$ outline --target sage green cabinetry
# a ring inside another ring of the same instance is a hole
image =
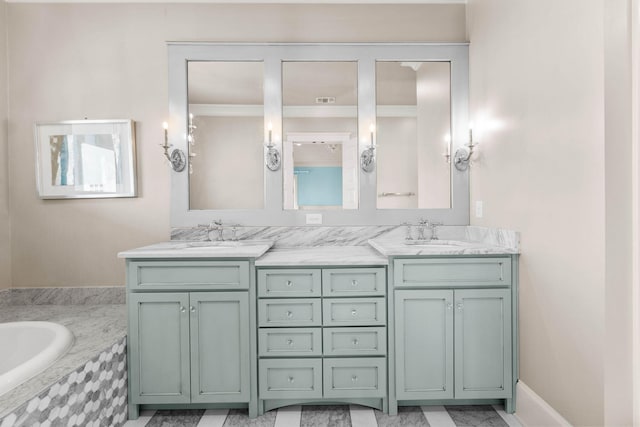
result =
[[[251,310],[250,299],[250,285],[253,281],[250,274],[250,261],[174,260],[133,261],[128,260],[128,286],[129,334],[128,338],[130,418],[136,419],[139,405],[164,405],[162,407],[213,407],[231,404],[246,404],[253,416],[257,414],[257,392],[250,375],[255,374],[255,346],[251,344],[255,337],[255,309]]]
[[[513,412],[515,384],[517,378],[516,345],[517,341],[516,306],[517,258],[509,257],[458,257],[400,258],[393,260],[392,275],[393,279],[394,345],[395,353],[394,374],[395,379],[390,398],[390,412],[395,413],[398,404],[434,403],[470,403],[502,399],[508,411]]]
[[[386,410],[387,398],[386,267],[362,267],[288,268],[260,267],[257,271],[258,290],[259,382],[260,411],[291,404],[329,401],[354,402]]]

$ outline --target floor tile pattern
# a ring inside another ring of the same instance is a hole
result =
[[[0,421],[0,427],[34,427],[81,426],[85,427],[120,426],[125,424],[127,413],[126,339],[123,339],[56,383],[14,410]]]
[[[397,416],[391,417],[379,411],[355,405],[310,406],[294,406],[271,411],[253,420],[249,419],[247,410],[197,410],[143,412],[139,420],[126,422],[125,427],[238,427],[242,426],[257,427],[444,427],[450,426],[465,427],[521,427],[512,415],[506,419],[498,413],[503,408],[488,406],[468,406],[400,407]]]

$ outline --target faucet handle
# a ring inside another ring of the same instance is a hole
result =
[[[406,227],[406,231],[405,240],[409,241],[412,240],[413,240],[412,233],[412,224],[408,222],[404,222],[400,225],[404,225]]]
[[[431,222],[429,225],[429,227],[431,231],[431,239],[434,240],[438,240],[437,232],[437,228],[438,226],[442,226],[444,224],[441,222]]]

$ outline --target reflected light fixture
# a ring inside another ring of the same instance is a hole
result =
[[[164,150],[164,155],[169,161],[174,171],[179,172],[185,169],[186,163],[186,157],[183,151],[179,149],[174,149],[169,155],[169,149],[173,146],[168,143],[168,123],[164,121],[162,125],[164,132],[164,142],[161,146]]]
[[[189,115],[188,129],[188,133],[187,138],[189,145],[189,173],[192,174],[193,172],[193,166],[192,159],[197,156],[194,149],[195,141],[195,131],[197,128],[193,122],[194,116],[191,112]]]

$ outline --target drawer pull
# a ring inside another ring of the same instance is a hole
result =
[[[358,281],[355,279],[354,278],[351,282],[351,285],[354,287],[358,286]]]
[[[353,317],[357,316],[357,311],[356,309],[352,309],[351,313]]]
[[[180,307],[180,312],[183,313],[187,312],[186,311],[186,308],[183,306]]]
[[[293,286],[293,282],[290,280],[288,280],[286,284],[286,286],[291,287]]]
[[[453,306],[453,304],[451,303],[447,303],[446,309],[447,308],[449,310],[451,310]]]
[[[190,311],[191,313],[195,313],[196,309],[194,306],[190,306]]]
[[[358,346],[359,342],[360,341],[356,338],[355,337],[352,341],[353,346]]]
[[[457,309],[460,310],[464,309],[463,308],[463,304],[462,303],[458,303],[457,305]]]
[[[293,312],[291,311],[287,311],[286,314],[287,318],[291,319],[293,316]]]
[[[291,339],[287,339],[287,342],[286,340],[287,345],[292,346],[293,344],[293,340]]]
[[[355,374],[354,376],[352,376],[351,380],[353,381],[351,382],[355,382],[354,383],[358,381],[358,378]]]
[[[294,383],[294,377],[290,376],[288,378],[288,382],[290,383]]]

